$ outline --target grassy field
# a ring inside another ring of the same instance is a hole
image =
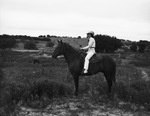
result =
[[[102,73],[89,77],[80,77],[79,93],[79,97],[73,98],[74,84],[73,79],[69,71],[66,63],[63,58],[56,60],[49,58],[45,58],[43,57],[39,58],[40,64],[34,64],[32,54],[37,54],[35,53],[23,52],[25,53],[10,51],[1,51],[1,68],[0,75],[1,79],[0,110],[0,114],[7,115],[23,115],[23,110],[28,111],[29,107],[32,113],[36,112],[34,109],[38,110],[38,112],[44,112],[40,110],[44,110],[46,113],[59,115],[59,113],[54,112],[53,108],[65,110],[64,112],[69,112],[68,114],[64,114],[64,116],[70,114],[83,114],[84,110],[86,115],[92,115],[93,112],[100,110],[99,113],[103,109],[105,114],[108,112],[113,111],[112,114],[116,114],[116,109],[120,112],[117,114],[124,114],[129,112],[132,114],[137,113],[141,113],[149,114],[150,106],[150,81],[145,81],[142,77],[141,69],[134,66],[135,59],[133,57],[128,60],[133,62],[128,62],[124,64],[121,59],[118,59],[117,55],[109,54],[117,61],[117,71],[116,75],[117,81],[117,85],[115,88],[113,85],[113,89],[114,99],[108,99],[106,94],[107,88],[107,84]],[[144,68],[149,77],[150,71],[149,66],[145,66]],[[76,108],[76,110],[70,108],[72,107]],[[99,108],[100,106],[104,108]],[[139,61],[138,59],[135,61]],[[60,109],[58,107],[62,107]],[[70,105],[75,104],[72,106]]]

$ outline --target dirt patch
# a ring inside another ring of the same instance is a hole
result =
[[[145,112],[143,111],[144,107],[143,106],[137,107],[136,105],[130,104],[123,102],[118,102],[117,105],[119,106],[115,107],[116,102],[110,102],[106,103],[98,102],[97,103],[92,101],[87,97],[83,96],[85,97],[79,98],[72,98],[60,100],[60,99],[52,103],[46,108],[41,110],[42,109],[34,109],[23,107],[21,107],[21,111],[19,112],[19,116],[42,116],[40,115],[45,116],[132,116],[143,115],[147,116],[150,115],[150,113],[149,112]],[[124,110],[123,111],[124,107],[130,107],[130,110]],[[138,111],[135,110],[139,109],[138,110]],[[139,110],[140,108],[140,112]]]

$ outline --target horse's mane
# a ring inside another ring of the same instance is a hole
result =
[[[84,52],[78,48],[75,47],[66,42],[63,42],[63,44],[67,47],[72,48],[72,49],[80,54],[82,53],[80,52]]]

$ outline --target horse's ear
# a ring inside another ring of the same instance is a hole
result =
[[[63,43],[61,39],[60,43]]]
[[[58,43],[61,43],[59,42],[61,41],[57,40]]]

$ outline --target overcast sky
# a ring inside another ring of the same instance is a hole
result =
[[[111,36],[115,36],[120,39],[137,40],[135,41],[142,40],[150,40],[150,0],[0,0],[0,34],[23,35],[37,36],[51,34],[49,35],[68,36],[76,36],[74,37],[80,36],[85,37],[87,32],[91,30],[98,34],[106,34]]]

